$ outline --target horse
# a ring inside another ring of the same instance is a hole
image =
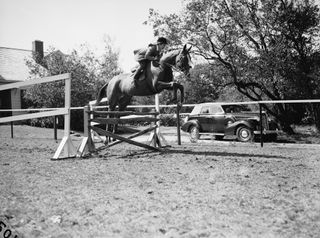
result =
[[[117,105],[119,111],[124,111],[131,101],[133,96],[146,96],[158,94],[164,90],[173,90],[174,94],[172,101],[177,101],[177,90],[180,90],[181,96],[181,104],[183,101],[184,89],[182,84],[173,81],[173,74],[172,67],[182,72],[187,76],[190,76],[191,61],[190,54],[191,46],[188,50],[186,45],[184,45],[183,49],[173,50],[166,52],[160,59],[159,63],[153,61],[148,63],[143,74],[145,78],[135,83],[133,78],[133,74],[121,74],[114,77],[99,90],[95,105],[99,105],[103,97],[107,96],[109,108],[110,111],[114,111]]]

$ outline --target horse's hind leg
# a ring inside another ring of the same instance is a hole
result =
[[[132,98],[132,96],[128,95],[123,95],[119,100],[118,104],[119,108],[119,111],[124,111],[130,103]]]
[[[115,133],[115,125],[111,124],[106,124],[106,130],[110,132]],[[110,104],[108,110],[109,111],[115,111],[115,106],[112,104]],[[112,140],[110,136],[108,136],[107,135],[105,144],[107,144],[111,142]],[[114,116],[110,114],[109,115],[108,113],[107,118],[113,118]]]
[[[131,101],[132,96],[126,95],[124,95],[120,97],[118,103],[119,111],[126,111],[124,110],[128,107],[127,106]],[[116,124],[113,129],[113,133],[116,133],[118,129],[118,125]],[[119,115],[118,118],[120,117]]]
[[[132,96],[126,95],[121,95],[118,99],[118,100],[116,103],[115,101],[110,103],[109,108],[110,111],[115,111],[116,105],[117,102],[119,111],[124,111],[129,103],[130,103]],[[108,131],[110,131],[114,134],[116,134],[118,130],[118,125],[116,124],[112,124],[114,125],[110,125],[110,128],[109,126]],[[110,117],[114,117],[119,118],[119,116],[114,116],[114,115]],[[111,137],[110,139],[109,137],[109,142],[111,141]],[[114,141],[117,139],[113,139],[112,141]]]

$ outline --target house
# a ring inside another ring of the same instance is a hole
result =
[[[44,42],[36,40],[37,41],[32,42],[32,50],[18,49],[14,48],[0,47],[0,85],[27,80],[30,76],[29,69],[26,64],[26,60],[36,60],[34,61],[39,62],[44,58],[43,43]],[[8,90],[0,91],[0,109],[21,109],[21,89],[10,89]],[[0,117],[15,115],[20,114],[19,112],[0,112]]]

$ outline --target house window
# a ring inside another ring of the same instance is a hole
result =
[[[11,90],[3,90],[5,91],[1,91],[0,96],[0,108],[3,109],[9,109],[13,108],[11,106]],[[0,112],[0,117],[3,117],[12,116],[12,112]]]

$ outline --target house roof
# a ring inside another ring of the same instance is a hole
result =
[[[14,48],[0,47],[0,84],[19,81],[25,81],[29,76],[29,69],[26,65],[26,60],[31,59],[32,59],[32,51],[30,50],[16,49]]]

